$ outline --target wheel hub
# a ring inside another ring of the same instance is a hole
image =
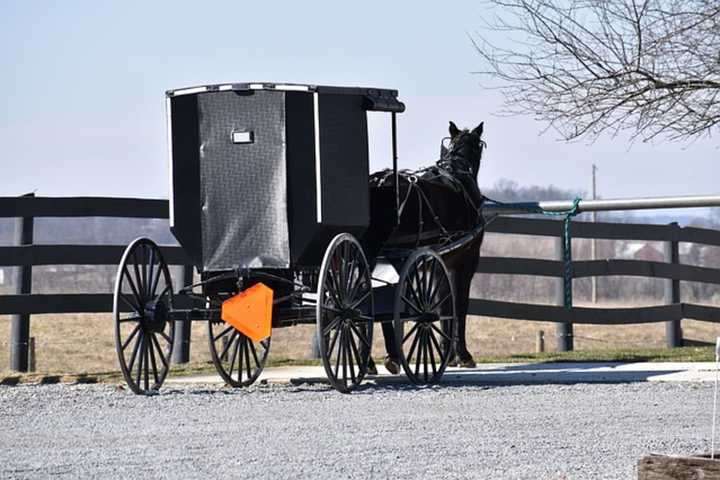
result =
[[[439,320],[439,315],[433,312],[425,312],[419,317],[418,321],[421,323],[429,324],[435,322]]]
[[[151,332],[158,333],[164,331],[166,324],[169,319],[169,310],[166,304],[159,298],[157,299],[148,301],[144,307],[143,324],[146,330]]]

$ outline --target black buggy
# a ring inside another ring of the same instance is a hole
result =
[[[425,242],[388,242],[394,230],[386,226],[399,224],[401,207],[396,150],[396,114],[405,110],[395,90],[259,83],[244,83],[195,87],[167,92],[168,145],[170,154],[170,229],[198,270],[200,282],[175,290],[160,248],[148,238],[137,239],[128,246],[119,264],[114,297],[116,344],[120,367],[131,391],[141,394],[158,390],[168,373],[176,321],[206,320],[213,364],[226,383],[235,387],[251,385],[261,373],[270,348],[270,329],[300,324],[316,324],[321,359],[331,385],[344,393],[358,386],[367,374],[375,322],[392,322],[401,364],[412,383],[433,383],[440,379],[453,353],[457,335],[454,293],[448,272],[435,247]],[[369,186],[367,111],[391,112],[394,181]],[[447,251],[473,239],[472,232],[440,247]]]

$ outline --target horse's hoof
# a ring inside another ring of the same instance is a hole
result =
[[[468,352],[467,356],[457,356],[452,363],[456,366],[462,368],[476,368],[477,365],[472,356]]]
[[[392,374],[398,374],[400,371],[400,367],[399,362],[398,362],[387,355],[384,360],[384,365],[387,370]]]
[[[370,375],[377,375],[377,369],[374,360],[370,357],[368,360],[367,370],[367,374]]]

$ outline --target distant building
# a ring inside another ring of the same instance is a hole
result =
[[[666,261],[665,257],[663,253],[653,246],[649,244],[645,244],[645,245],[636,251],[633,257],[634,259],[639,260],[649,261],[662,262]]]
[[[663,251],[653,245],[653,244],[641,242],[629,242],[622,244],[617,254],[618,258],[622,258],[649,261],[664,262],[666,261],[665,256]]]

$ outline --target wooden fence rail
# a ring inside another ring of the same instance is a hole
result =
[[[91,313],[112,311],[112,293],[86,294],[32,294],[32,267],[46,265],[118,265],[126,245],[33,245],[34,217],[99,217],[167,219],[169,210],[167,200],[123,198],[80,197],[60,198],[26,196],[0,199],[0,217],[15,217],[15,246],[0,246],[0,266],[20,267],[14,279],[15,293],[0,296],[0,314],[11,314],[10,353],[10,369],[18,371],[29,371],[30,315],[50,313]],[[175,332],[177,341],[173,356],[173,362],[182,363],[189,360],[190,330],[188,322],[178,322]],[[183,266],[183,278],[189,283],[193,271],[188,259],[181,247],[164,245],[161,249],[168,264]]]
[[[720,308],[681,302],[680,281],[720,284],[720,269],[679,264],[678,243],[683,242],[720,246],[720,231],[693,227],[681,227],[677,224],[659,225],[574,221],[571,228],[571,238],[648,241],[665,242],[666,262],[618,259],[571,261],[569,279],[604,276],[640,276],[667,280],[664,305],[634,308],[596,308],[564,306],[560,295],[560,305],[547,305],[476,299],[471,299],[468,313],[503,318],[554,322],[559,324],[558,344],[560,350],[572,350],[572,323],[610,325],[666,322],[667,346],[672,347],[682,346],[681,319],[691,319],[720,323]],[[476,273],[544,276],[559,278],[559,291],[563,290],[565,278],[565,264],[559,254],[557,260],[504,257],[481,257]],[[556,237],[556,244],[561,244],[562,223],[555,220],[511,217],[498,217],[488,225],[487,231],[496,233],[546,236]]]
[[[572,237],[618,240],[660,241],[666,243],[668,262],[611,259],[605,260],[573,261],[571,265],[571,278],[618,275],[658,278],[667,280],[666,304],[650,307],[609,309],[520,303],[472,298],[469,313],[504,318],[555,322],[563,327],[559,330],[559,348],[572,350],[572,323],[614,325],[637,323],[666,322],[668,346],[682,345],[680,323],[682,319],[694,319],[720,323],[720,308],[680,302],[680,281],[720,284],[720,269],[679,264],[678,242],[689,242],[720,246],[720,231],[671,225],[652,225],[577,221],[572,223]],[[15,280],[16,290],[14,294],[0,296],[0,314],[11,314],[10,369],[27,372],[30,319],[31,314],[111,312],[113,296],[109,293],[87,294],[32,294],[31,289],[32,267],[44,265],[117,265],[126,245],[33,245],[33,218],[38,217],[83,217],[168,218],[168,202],[164,200],[83,197],[71,198],[41,198],[30,195],[25,197],[0,198],[0,217],[16,218],[16,240],[13,246],[0,246],[0,266],[20,267]],[[558,253],[557,260],[548,260],[506,257],[482,257],[476,272],[488,274],[535,275],[556,278],[563,283],[565,265]],[[509,217],[499,217],[488,225],[487,231],[493,233],[553,236],[559,246],[562,229],[561,223],[555,220]],[[189,355],[190,330],[188,322],[180,322],[176,327],[176,346],[173,356],[176,362],[188,361]],[[162,246],[162,251],[169,264],[184,266],[184,282],[191,282],[192,267],[180,246]]]

